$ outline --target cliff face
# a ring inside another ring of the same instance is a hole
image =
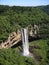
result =
[[[21,36],[22,31],[18,30],[16,31],[18,32],[13,32],[10,34],[9,35],[8,39],[4,42],[1,43],[0,48],[7,48],[11,47],[16,44],[22,39]],[[28,29],[28,35],[34,37],[38,34],[37,30],[38,32],[38,27],[39,26],[35,25],[30,27],[30,32]],[[29,30],[29,27],[28,28]]]
[[[8,39],[4,42],[1,43],[0,48],[0,49],[5,48],[9,48],[18,43],[21,39],[21,34],[19,33],[16,34],[16,32],[14,32],[10,34],[9,35]]]
[[[10,7],[10,6],[0,5],[0,44],[3,40],[6,40],[8,38],[8,36],[11,32],[13,32],[13,31],[17,31],[17,29],[20,29],[19,24],[21,27],[26,27],[31,24],[31,25],[38,24],[39,25],[39,24],[42,24],[41,27],[43,24],[46,24],[46,25],[49,24],[49,15],[46,12],[42,10],[42,8],[39,7],[18,7],[18,6],[12,6]],[[47,11],[49,7],[47,6],[47,9],[46,6],[45,6],[44,10],[46,10]],[[46,26],[47,29],[46,30],[49,30],[49,25],[48,26]],[[35,31],[35,34],[36,34],[36,31]],[[43,6],[42,6],[43,7]],[[43,30],[43,29],[42,29]],[[45,30],[44,30],[45,31]],[[47,31],[46,31],[47,32]]]

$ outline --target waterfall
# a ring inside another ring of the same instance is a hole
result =
[[[25,56],[29,56],[29,49],[28,38],[28,32],[26,28],[23,28],[22,31],[22,37],[23,49],[23,55]]]

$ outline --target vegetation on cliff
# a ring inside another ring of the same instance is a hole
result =
[[[14,6],[10,6],[0,5],[0,44],[3,40],[4,42],[8,37],[8,35],[12,32],[16,31],[22,27],[26,27],[31,24],[33,27],[35,23],[39,28],[38,33],[39,34],[44,36],[42,36],[43,38],[42,39],[34,40],[32,42],[31,41],[29,45],[30,47],[29,46],[30,50],[29,48],[31,54],[33,55],[33,58],[27,57],[27,58],[21,55],[23,54],[20,53],[19,45],[17,45],[17,47],[13,49],[14,48],[4,49],[0,49],[0,65],[49,65],[49,5],[45,6],[31,7],[26,7]],[[23,47],[21,46],[20,46],[21,49]]]
[[[39,31],[40,35],[42,32],[43,34],[49,34],[49,30],[48,30],[49,29],[49,15],[47,14],[47,12],[46,12],[47,10],[48,9],[49,12],[49,6],[45,6],[45,7],[20,7],[20,6],[12,6],[10,7],[10,6],[0,5],[0,42],[2,42],[4,40],[7,39],[8,36],[10,32],[10,33],[14,31],[17,31],[18,28],[21,28],[18,26],[25,27],[28,26],[30,24],[34,25],[34,24],[40,25],[40,31]],[[47,8],[46,7],[47,7]],[[46,9],[45,8],[46,8]],[[44,10],[43,10],[44,9]],[[46,10],[46,11],[45,10]]]

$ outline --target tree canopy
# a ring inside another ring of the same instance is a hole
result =
[[[20,6],[5,6],[5,5],[0,5],[0,43],[3,39],[7,39],[7,37],[8,37],[9,33],[10,33],[17,30],[18,28],[21,28],[19,26],[21,26],[21,27],[27,27],[28,25],[30,25],[30,24],[33,25],[33,24],[36,24],[39,25],[40,24],[41,25],[42,24],[48,25],[46,26],[47,28],[46,29],[49,28],[49,25],[48,24],[49,24],[49,15],[45,12],[45,10],[43,10],[43,8],[40,7],[20,7]],[[48,6],[47,7],[49,8]],[[48,26],[48,27],[47,27]],[[43,28],[44,28],[44,27]]]

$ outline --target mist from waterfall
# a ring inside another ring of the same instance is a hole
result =
[[[25,28],[23,28],[22,31],[22,37],[23,49],[23,55],[25,56],[29,56],[29,49],[28,38],[28,30]]]

